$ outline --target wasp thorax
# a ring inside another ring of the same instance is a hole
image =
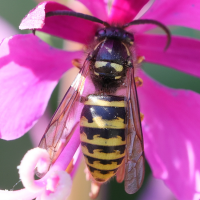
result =
[[[127,69],[132,64],[130,61],[130,57],[131,57],[128,45],[121,40],[117,39],[116,40],[116,35],[121,36],[123,36],[124,32],[123,31],[123,34],[121,29],[103,29],[99,31],[99,34],[105,34],[104,30],[109,30],[106,35],[111,35],[115,32],[115,37],[107,37],[98,44],[93,52],[93,59],[94,57],[92,64],[91,76],[95,86],[96,86],[96,89],[105,91],[109,92],[110,91],[115,91],[117,87],[118,87],[123,84],[123,81],[126,75]]]

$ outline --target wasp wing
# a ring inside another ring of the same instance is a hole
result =
[[[82,92],[83,92],[85,80],[89,70],[89,62],[90,61],[86,60],[83,66],[65,95],[53,116],[41,140],[39,144],[39,147],[47,150],[50,156],[51,162],[53,164],[69,141],[78,124],[78,121],[75,121],[76,117],[76,114],[80,112],[80,100]],[[36,168],[36,175],[40,177],[44,176],[44,174],[40,174]]]
[[[145,161],[144,156],[143,139],[142,132],[140,116],[139,106],[136,88],[134,77],[134,70],[133,68],[129,68],[127,74],[127,121],[126,140],[127,144],[126,145],[125,169],[125,179],[124,177],[125,185],[125,191],[130,194],[132,194],[136,192],[141,186],[143,182],[145,169],[144,165]]]

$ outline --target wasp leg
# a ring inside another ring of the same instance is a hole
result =
[[[142,86],[143,85],[143,81],[140,77],[136,77],[134,78],[135,80],[136,87]]]
[[[96,199],[99,193],[101,184],[95,181],[92,181],[91,184],[91,193],[90,191],[89,195],[91,199]]]
[[[91,180],[91,190],[89,194],[90,198],[92,199],[96,199],[99,193],[100,189],[100,187],[102,183],[97,182],[93,179],[91,174],[90,173],[90,172],[87,167],[87,165],[84,171],[86,174],[86,179],[87,181]]]
[[[140,118],[142,122],[144,118],[144,114],[140,112]]]
[[[81,69],[82,65],[81,64],[81,60],[79,59],[73,59],[72,61],[72,65],[78,68],[79,69]]]
[[[87,99],[85,96],[81,96],[80,98],[80,102],[84,104]]]
[[[125,170],[125,159],[123,160],[121,165],[117,171],[116,176],[116,180],[119,184],[120,183],[124,180]]]
[[[142,63],[145,59],[145,57],[144,56],[141,56],[137,57],[137,62],[138,64]]]

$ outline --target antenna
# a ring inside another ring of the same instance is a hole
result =
[[[169,29],[163,24],[155,20],[147,19],[138,19],[136,20],[135,20],[131,22],[124,25],[123,28],[126,28],[132,25],[147,24],[154,24],[158,26],[162,29],[164,30],[167,35],[167,43],[165,47],[165,50],[167,50],[171,42],[171,34]]]
[[[60,10],[56,10],[58,11],[53,11],[46,13],[46,17],[48,17],[62,15],[72,16],[84,19],[95,22],[102,24],[106,27],[110,27],[110,25],[108,23],[101,20],[93,16],[88,15],[72,11]]]

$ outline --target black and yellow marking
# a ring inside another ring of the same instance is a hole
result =
[[[97,144],[106,146],[119,145],[124,144],[125,146],[126,142],[127,141],[122,141],[122,138],[119,136],[118,136],[115,138],[108,138],[110,139],[101,138],[100,135],[95,135],[92,140],[89,140],[87,137],[86,133],[84,131],[83,134],[82,132],[80,136],[81,140],[81,141],[92,144]]]
[[[120,79],[122,77],[120,76],[115,76],[115,79]]]
[[[130,47],[130,42],[134,39],[127,37],[125,40],[124,36],[126,33],[118,29],[120,33],[119,39],[115,34],[115,30],[109,30],[109,34],[107,32],[104,34],[108,34],[105,38],[101,36],[98,41],[99,41],[92,52],[91,67],[90,75],[93,83],[97,92],[101,92],[109,94],[113,93],[124,83],[128,68],[133,67],[132,58]],[[103,29],[102,32],[103,34]]]
[[[110,120],[104,119],[100,116],[94,117],[92,122],[91,122],[84,116],[81,117],[80,125],[82,126],[94,128],[105,128],[105,127],[107,128],[118,129],[122,128],[123,129],[125,128],[124,119],[119,117],[115,118],[117,119]]]
[[[91,174],[95,180],[100,182],[104,182],[108,180],[113,176],[116,174],[117,170],[118,169],[110,170],[101,170],[88,166],[88,170],[89,169]]]
[[[109,102],[107,96],[98,96],[98,97],[97,99],[96,95],[90,95],[88,99],[86,100],[84,104],[87,105],[99,106],[116,107],[124,107],[126,106],[124,101],[124,97],[116,98],[116,96],[109,96]]]
[[[105,61],[96,61],[95,64],[95,68],[99,68],[104,67],[109,63]]]
[[[87,165],[92,167],[95,168],[102,170],[113,170],[118,168],[121,164],[124,158],[124,157],[118,159],[110,160],[106,160],[94,158],[89,156],[85,156],[85,160]]]
[[[116,72],[122,72],[123,70],[123,65],[115,63],[103,61],[96,61],[95,64],[95,68],[100,70],[104,72],[105,72],[105,69],[104,68],[110,67],[110,69]]]
[[[94,64],[94,74],[98,76],[101,75],[113,77],[116,79],[117,79],[121,78],[124,74],[124,69],[123,65],[112,62],[100,61],[96,61]]]
[[[125,145],[115,146],[109,146],[95,145],[87,143],[81,142],[82,150],[83,154],[91,157],[100,159],[111,160],[121,158],[125,156]]]
[[[126,105],[124,97],[114,96],[107,96],[89,95],[86,100],[84,107],[81,114],[80,125],[80,129],[81,137],[80,135],[82,149],[83,155],[84,153],[86,163],[92,175],[96,181],[105,182],[114,175],[121,164],[124,158],[125,154],[125,147],[126,143],[125,138],[126,118],[126,114],[125,109]]]

